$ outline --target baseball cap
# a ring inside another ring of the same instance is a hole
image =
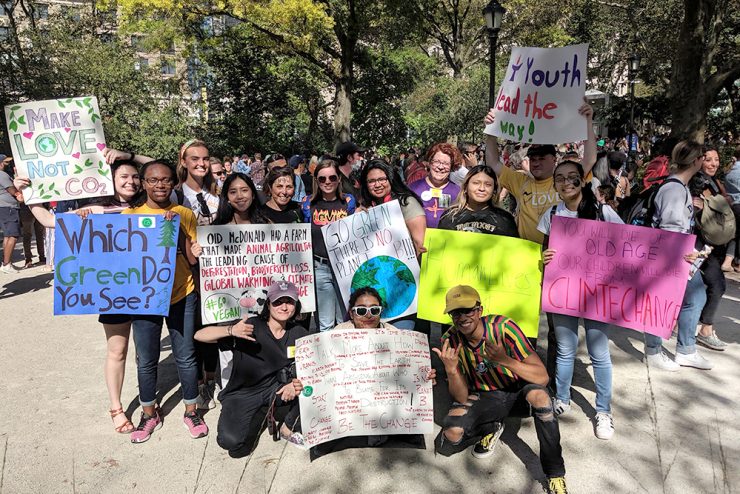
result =
[[[459,285],[452,288],[447,292],[445,300],[446,300],[445,313],[449,313],[454,310],[459,309],[470,309],[481,303],[480,296],[478,292],[473,287],[465,285]]]
[[[2,162],[6,160],[7,156],[4,154],[0,154],[0,162]]]
[[[298,290],[295,284],[285,281],[275,281],[268,287],[267,296],[268,301],[273,301],[283,297],[287,297],[296,301],[299,299],[298,294]]]
[[[551,144],[547,144],[541,145],[534,144],[529,147],[527,151],[527,157],[536,156],[544,156],[550,154],[557,157],[557,152],[555,146]]]
[[[356,144],[350,141],[339,144],[336,149],[335,154],[340,157],[344,157],[356,153],[363,153],[366,151],[362,148],[361,148]]]
[[[293,155],[290,159],[288,163],[291,168],[296,169],[301,163],[305,162],[305,160],[304,156],[300,155]]]

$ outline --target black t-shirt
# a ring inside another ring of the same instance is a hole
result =
[[[349,205],[347,195],[344,200],[338,198],[332,201],[328,201],[321,199],[310,205],[311,231],[312,236],[313,254],[323,258],[328,258],[328,253],[320,227],[346,217],[349,215],[348,210]]]
[[[271,208],[266,204],[259,207],[258,211],[265,219],[274,224],[302,223],[303,221],[301,206],[298,202],[290,201],[286,210],[282,211],[275,210]]]
[[[441,229],[482,233],[514,237],[519,238],[518,230],[513,215],[502,209],[497,207],[489,208],[477,211],[473,211],[466,209],[453,216],[451,210],[446,211],[442,216],[439,222],[438,228]]]
[[[276,380],[278,371],[289,366],[294,360],[294,350],[289,353],[290,347],[295,347],[295,340],[307,335],[309,331],[299,326],[293,326],[287,328],[282,338],[276,339],[265,321],[258,317],[252,317],[246,321],[254,326],[253,336],[256,342],[234,337],[224,337],[217,342],[221,351],[231,351],[233,355],[232,374],[222,394],[228,394],[236,390],[270,384]]]

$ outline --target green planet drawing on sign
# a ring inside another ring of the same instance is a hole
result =
[[[416,295],[417,289],[416,282],[410,269],[398,259],[390,256],[378,256],[368,260],[359,267],[352,278],[351,287],[351,293],[359,288],[369,286],[375,288],[379,293],[383,302],[383,319],[392,319],[403,314],[412,303]]]

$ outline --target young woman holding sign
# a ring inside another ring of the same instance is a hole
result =
[[[132,206],[122,214],[138,214],[161,215],[167,220],[171,220],[176,214],[180,216],[179,244],[183,244],[177,250],[171,299],[168,316],[132,315],[132,323],[137,355],[137,369],[139,385],[139,399],[143,409],[140,423],[131,436],[131,442],[138,443],[147,441],[155,430],[161,427],[163,418],[157,403],[157,370],[160,354],[160,344],[162,327],[165,317],[170,337],[173,355],[177,367],[185,409],[183,421],[193,438],[205,437],[208,433],[208,427],[196,411],[196,403],[199,395],[197,366],[194,343],[195,314],[198,309],[198,297],[191,269],[195,261],[190,252],[190,244],[196,240],[196,217],[187,207],[171,203],[170,197],[176,180],[175,170],[163,161],[152,161],[142,166],[141,173],[144,191],[132,199]]]
[[[554,186],[562,200],[543,214],[539,221],[538,230],[545,235],[543,261],[546,266],[557,257],[557,251],[548,247],[552,216],[580,218],[617,223],[624,223],[610,206],[598,203],[592,190],[590,183],[585,182],[583,169],[580,163],[566,160],[556,166],[553,173]],[[594,371],[596,390],[596,406],[595,431],[596,437],[606,440],[610,439],[614,433],[613,419],[611,414],[612,366],[609,349],[608,324],[601,322],[583,318],[588,352]],[[557,341],[556,374],[556,398],[554,402],[555,413],[559,415],[570,410],[570,390],[578,344],[579,317],[551,313]]]
[[[125,372],[125,368],[131,325],[131,316],[118,314],[101,314],[98,319],[104,328],[107,344],[107,350],[104,368],[104,376],[110,400],[109,412],[116,432],[124,434],[132,433],[134,426],[124,412],[121,401],[121,395]],[[130,201],[142,188],[137,164],[133,161],[115,159],[121,154],[127,154],[107,148],[104,153],[111,168],[113,178],[114,192],[112,196],[102,198],[94,203],[75,212],[84,218],[89,214],[119,213],[128,207]],[[40,204],[30,205],[31,212],[44,227],[53,229],[55,225],[55,215]],[[31,185],[29,178],[16,178],[14,184],[20,190]]]

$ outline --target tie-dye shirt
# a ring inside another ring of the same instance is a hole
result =
[[[521,378],[506,368],[489,361],[485,355],[485,345],[487,340],[502,341],[507,355],[515,360],[522,361],[535,351],[531,344],[522,331],[514,321],[504,316],[498,315],[489,315],[482,318],[484,333],[482,339],[475,347],[470,344],[463,334],[453,327],[443,335],[442,341],[449,338],[451,346],[455,348],[462,347],[459,356],[459,368],[465,377],[470,391],[482,391],[503,390],[515,387],[521,382]]]

